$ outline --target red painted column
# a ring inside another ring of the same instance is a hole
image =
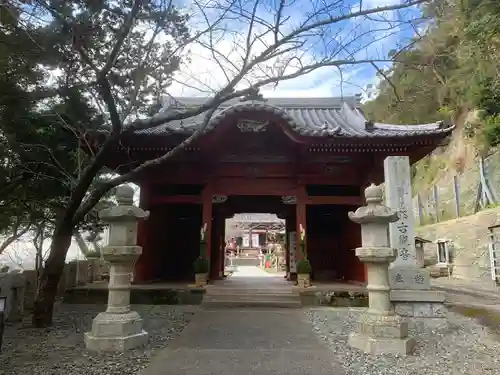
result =
[[[214,216],[213,223],[212,221],[213,229],[213,234],[212,246],[213,244],[212,253],[212,265],[211,274],[210,278],[215,280],[222,278],[221,271],[223,259],[222,243],[223,241],[223,227],[221,227],[225,224],[224,217],[218,211]]]
[[[212,240],[212,219],[213,215],[212,208],[212,195],[211,188],[210,184],[205,187],[202,193],[202,206],[203,204],[202,213],[202,227],[206,227],[205,236],[205,255],[210,266],[211,266],[211,261],[210,263],[212,248],[211,250]],[[211,275],[211,270],[210,268],[209,275]]]
[[[220,256],[219,251],[219,215],[217,212],[213,212],[212,227],[211,247],[210,266],[210,271],[209,276],[212,281],[218,279],[219,273],[219,260]]]
[[[297,245],[297,261],[303,259],[303,257],[307,257],[307,239],[306,216],[306,195],[305,188],[301,186],[297,190],[296,218]],[[300,247],[301,239],[301,228],[305,231],[306,235],[304,239],[303,255]]]
[[[296,225],[295,221],[295,215],[291,214],[289,214],[286,218],[285,224],[286,246],[286,278],[290,280],[290,273],[291,275],[290,268],[290,232],[294,232],[293,231]]]
[[[219,228],[218,231],[219,240],[218,242],[219,246],[218,251],[219,251],[218,274],[219,279],[222,279],[224,275],[225,265],[225,217],[224,215],[220,215],[218,223]]]

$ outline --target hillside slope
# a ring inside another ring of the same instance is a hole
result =
[[[416,38],[412,48],[404,51],[392,51],[399,63],[385,72],[378,88],[378,94],[372,101],[365,103],[364,108],[367,117],[377,121],[404,124],[426,123],[441,120],[455,123],[457,127],[448,146],[439,149],[415,165],[413,169],[415,192],[428,191],[438,181],[474,168],[477,164],[476,156],[489,154],[500,142],[500,63],[500,9],[500,2],[496,0],[484,0],[454,1],[436,0],[422,10],[427,19],[425,33]]]

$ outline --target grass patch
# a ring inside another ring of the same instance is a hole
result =
[[[455,305],[450,308],[450,311],[457,313],[465,317],[472,318],[478,322],[478,323],[487,328],[493,333],[500,339],[500,312],[491,311],[480,307],[458,306]]]
[[[413,191],[420,192],[424,192],[431,188],[434,184],[442,175],[448,168],[448,161],[449,155],[443,154],[445,155],[436,155],[428,156],[417,163],[414,167],[413,187]]]

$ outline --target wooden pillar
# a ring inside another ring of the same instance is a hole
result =
[[[297,243],[297,262],[307,256],[307,240],[306,217],[306,197],[307,199],[305,188],[301,185],[297,190],[296,216],[296,221]],[[302,227],[306,234],[304,241],[304,247],[301,252],[300,243],[301,237],[300,228]]]
[[[214,216],[212,223],[212,244],[211,253],[212,257],[211,262],[210,279],[214,280],[221,279],[222,276],[220,271],[222,267],[223,257],[222,245],[223,239],[223,227],[225,223],[224,217],[220,212],[216,212],[213,216]]]
[[[286,218],[285,225],[285,233],[286,239],[285,237],[286,245],[286,278],[290,278],[290,239],[289,235],[291,231],[292,232],[295,227],[295,215],[288,214]]]
[[[213,216],[212,209],[212,199],[211,186],[207,185],[204,189],[202,193],[202,227],[206,226],[205,239],[205,254],[204,254],[210,266],[212,238],[212,221]],[[211,273],[211,268],[209,271],[209,276]]]
[[[221,224],[220,235],[220,247],[221,255],[220,260],[221,258],[220,267],[220,278],[223,279],[224,277],[226,254],[225,230],[226,219],[225,215],[221,215],[221,221],[220,226]]]
[[[142,253],[135,264],[134,271],[133,283],[139,283],[147,281],[152,278],[153,269],[155,262],[154,263],[153,245],[152,241],[148,241],[151,237],[151,229],[154,224],[154,218],[151,217],[147,220],[143,220],[138,222],[137,244],[142,247]],[[148,189],[146,184],[140,185],[140,200],[139,204],[140,208],[146,210],[148,203]]]

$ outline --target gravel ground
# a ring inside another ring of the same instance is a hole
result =
[[[356,320],[360,313],[360,310],[350,310],[345,309],[312,309],[306,312],[313,325],[314,330],[321,339],[325,340],[336,355],[336,360],[342,364],[348,375],[440,375],[444,374],[455,375],[498,375],[500,371],[500,339],[488,329],[478,324],[475,320],[463,317],[454,313],[449,313],[448,321],[444,323],[438,323],[434,320],[428,320],[424,330],[412,331],[411,335],[417,339],[417,346],[414,354],[406,357],[393,355],[375,356],[368,355],[347,345],[348,334],[354,331]]]
[[[124,375],[135,374],[149,363],[149,359],[156,349],[164,348],[169,340],[175,338],[178,333],[182,331],[198,308],[194,306],[170,306],[162,305],[154,306],[140,305],[132,307],[143,316],[145,329],[150,335],[149,344],[143,348],[130,351],[125,353],[99,354],[86,351],[83,340],[83,334],[90,330],[93,318],[101,311],[105,310],[105,306],[95,305],[77,305],[61,304],[56,307],[54,318],[54,326],[48,329],[35,329],[30,327],[29,317],[20,324],[7,326],[4,335],[2,350],[0,357],[0,375],[60,375]]]

